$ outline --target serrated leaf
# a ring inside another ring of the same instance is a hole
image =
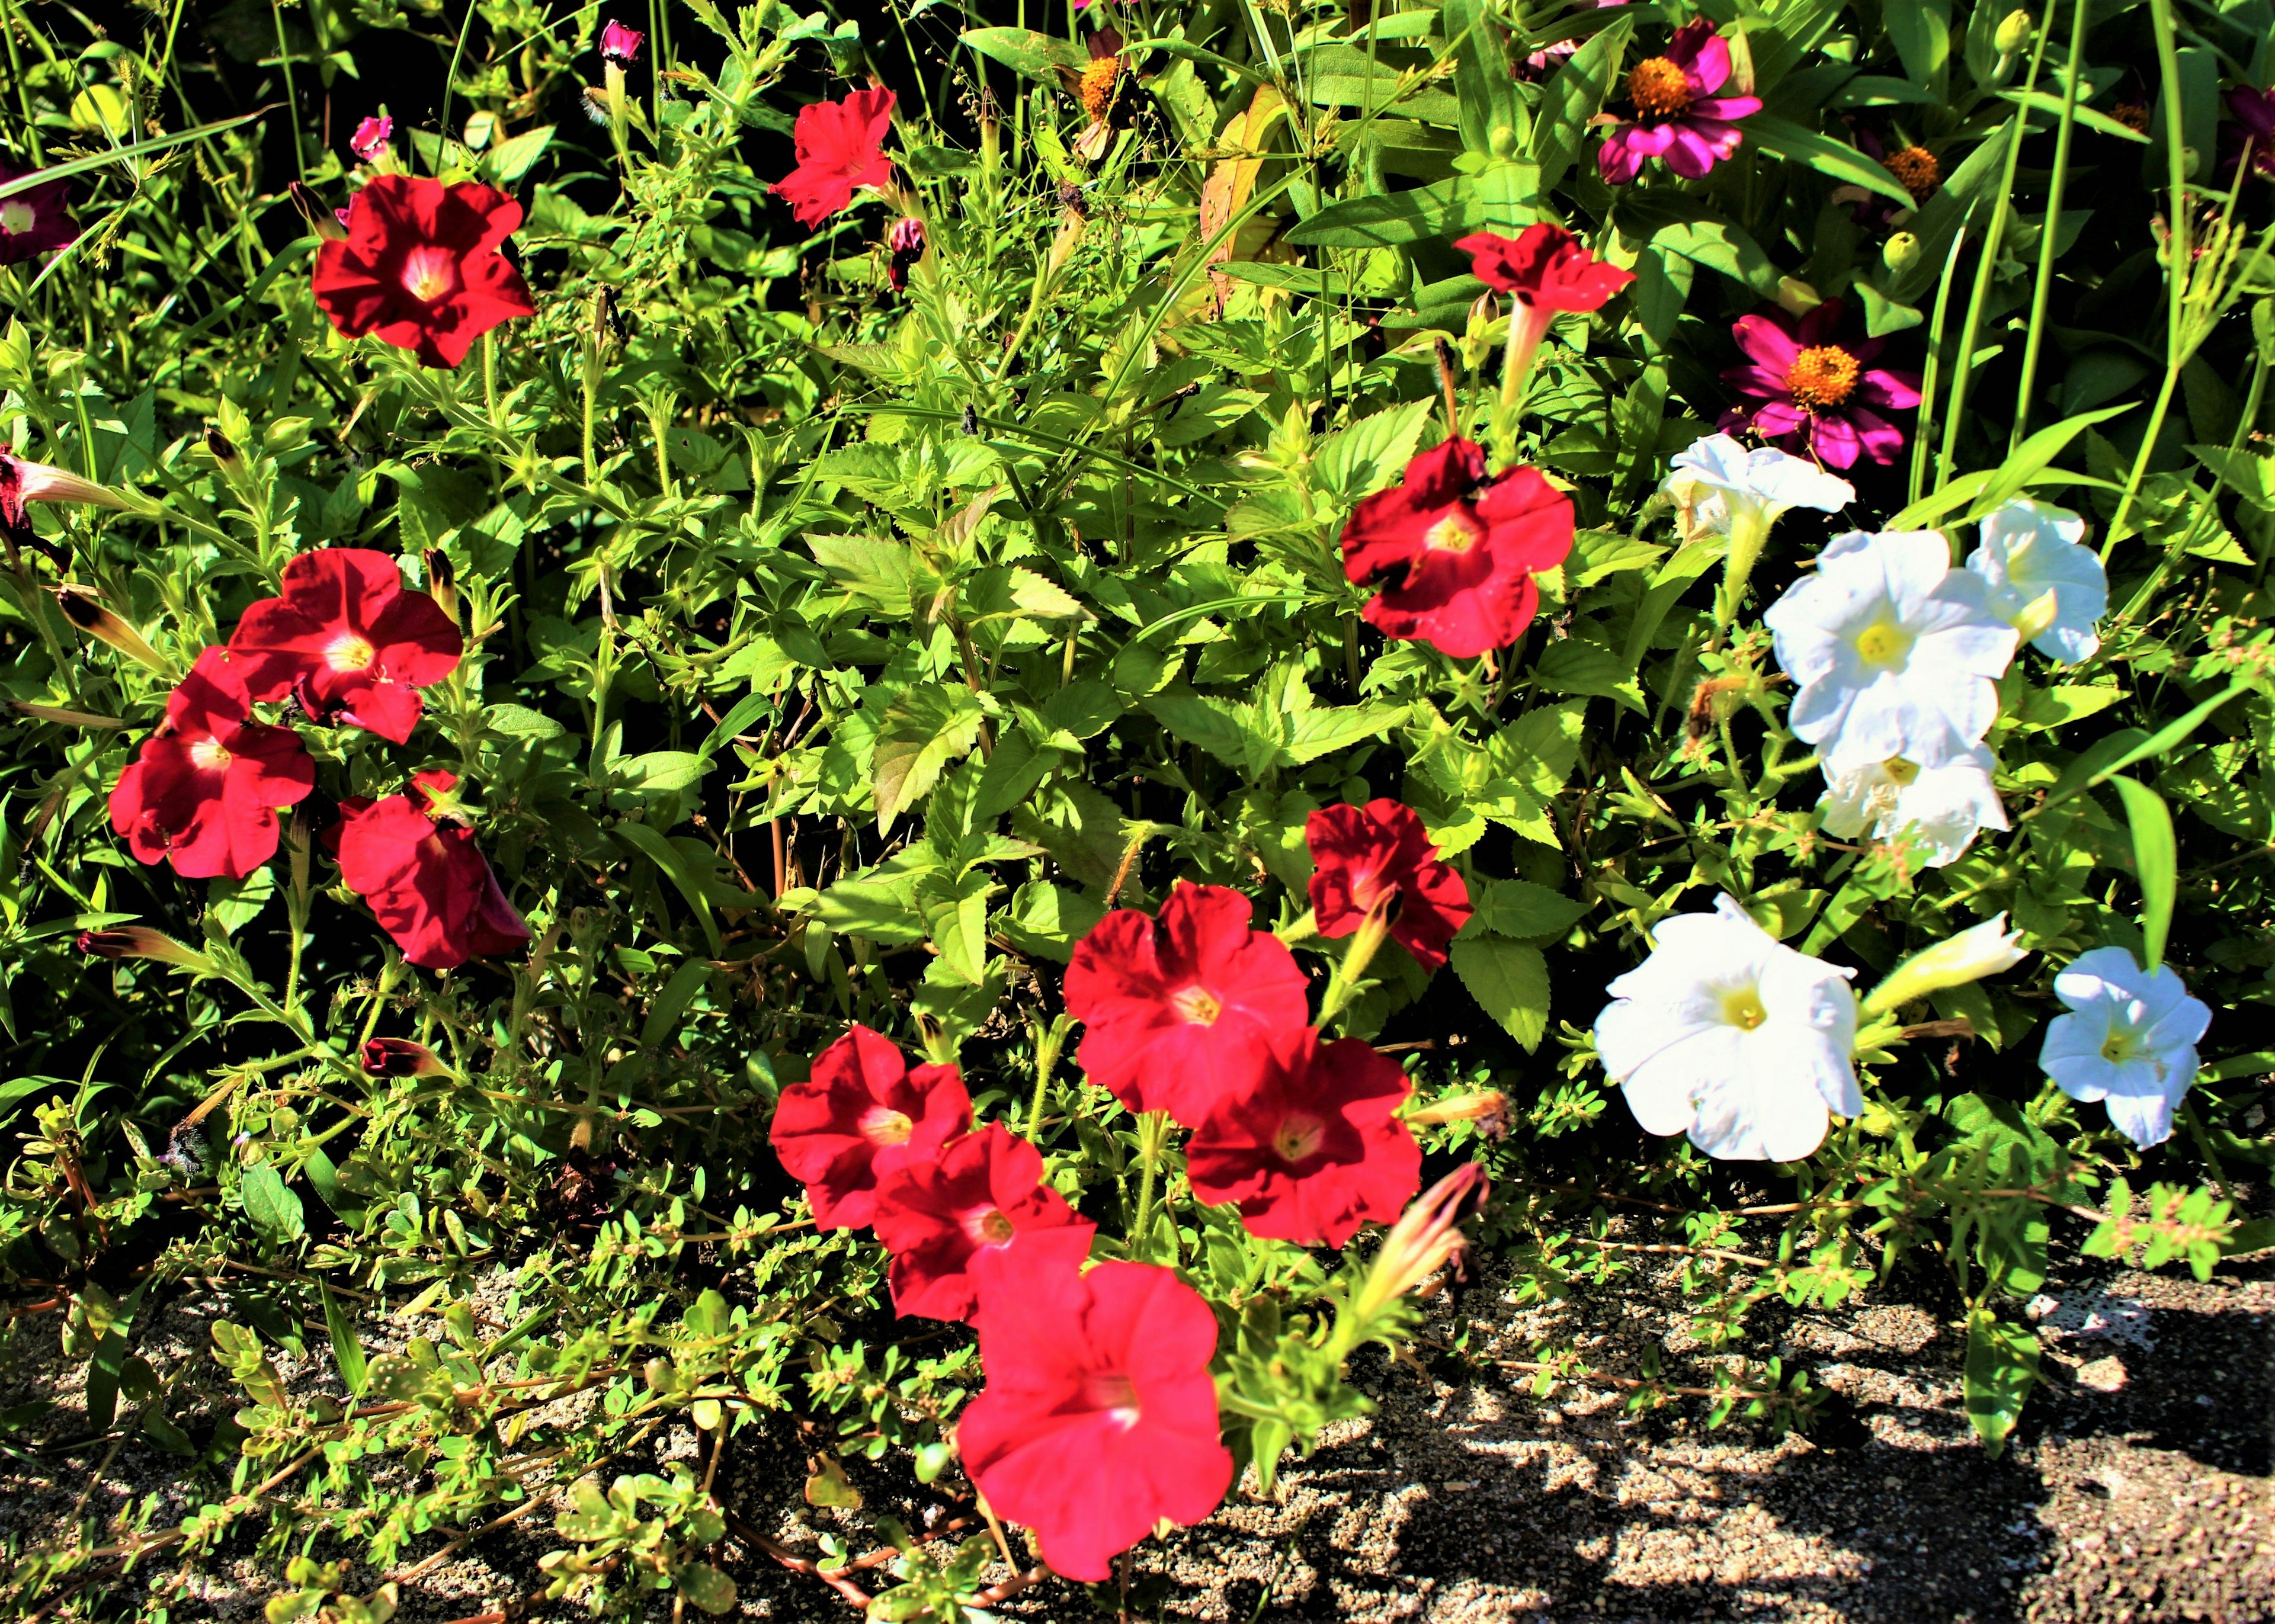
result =
[[[913,684],[887,708],[880,726],[872,764],[879,829],[888,829],[897,814],[928,793],[947,765],[968,753],[975,743],[984,715],[978,698],[967,690],[949,690],[936,684]]]
[[[1537,1049],[1546,1031],[1550,986],[1545,957],[1537,947],[1490,936],[1455,940],[1450,950],[1450,963],[1464,986],[1490,1016],[1530,1052]]]
[[[1520,939],[1561,936],[1589,911],[1588,903],[1526,880],[1481,879],[1471,881],[1471,901],[1474,910],[1471,929],[1474,934]]]

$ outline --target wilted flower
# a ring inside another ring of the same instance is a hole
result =
[[[11,548],[32,546],[57,555],[42,543],[31,525],[26,504],[35,501],[81,502],[125,510],[131,504],[120,493],[55,466],[19,457],[0,447],[0,534]]]
[[[1353,1306],[1353,1323],[1362,1328],[1378,1318],[1389,1304],[1417,1288],[1464,1250],[1467,1242],[1458,1225],[1484,1205],[1490,1190],[1485,1168],[1473,1162],[1462,1164],[1422,1194],[1393,1225],[1371,1265]]]
[[[2107,575],[2097,553],[2083,544],[2086,525],[2076,512],[2018,497],[2005,503],[1980,521],[1977,548],[1967,557],[1967,568],[1987,583],[1989,613],[2015,627],[2020,636],[2051,659],[2075,663],[2090,658],[2098,649],[2097,621],[2108,608]]]
[[[312,792],[314,767],[294,730],[251,721],[251,699],[243,678],[222,647],[207,648],[168,699],[165,721],[122,773],[108,803],[111,824],[141,863],[169,861],[184,878],[246,878],[275,855],[278,841],[277,808],[295,804]]]
[[[427,1046],[408,1039],[390,1038],[374,1038],[363,1043],[359,1056],[360,1070],[372,1076],[413,1077],[450,1075],[450,1068]]]
[[[1942,767],[1981,743],[1997,713],[1995,682],[2012,661],[2017,635],[1990,614],[1981,578],[1950,568],[1948,546],[1939,533],[1856,533],[1839,536],[1820,553],[1818,570],[1792,585],[1765,614],[1779,663],[1798,686],[1788,712],[1788,725],[1801,740],[1818,748],[1828,778],[1901,757],[1924,767]]]
[[[923,220],[911,216],[905,216],[895,223],[888,234],[887,245],[889,255],[888,270],[890,285],[896,291],[905,289],[909,269],[923,257],[926,247],[926,231]]]
[[[149,644],[138,630],[103,605],[99,599],[82,588],[67,585],[57,589],[57,604],[65,619],[79,631],[125,654],[154,671],[170,678],[174,669]]]
[[[333,547],[296,555],[283,569],[281,596],[256,601],[245,611],[231,639],[230,651],[254,700],[270,702],[291,693],[319,722],[347,721],[398,744],[408,741],[424,710],[418,690],[443,680],[457,667],[465,646],[460,631],[427,593],[404,588],[397,560],[375,550]]]
[[[356,157],[367,162],[374,162],[389,147],[394,130],[394,120],[384,113],[362,118],[349,141],[350,149]]]
[[[2007,932],[2007,915],[2002,912],[1908,957],[1871,991],[1861,1007],[1866,1018],[1886,1014],[1939,991],[2002,973],[2029,956],[2018,946],[2019,934]]]
[[[2246,163],[2259,175],[2275,181],[2275,88],[2263,90],[2241,86],[2226,93],[2225,100],[2236,122],[2223,128],[2223,142],[2230,148],[2226,163],[2231,171],[2237,163]]]
[[[1124,37],[1110,25],[1086,34],[1085,44],[1088,60],[1079,71],[1062,65],[1058,71],[1062,86],[1077,99],[1089,121],[1073,143],[1075,152],[1088,162],[1096,162],[1105,152],[1130,73],[1123,54]]]
[[[67,178],[35,185],[0,199],[0,266],[13,264],[70,244],[79,235],[79,227],[68,210],[72,181]],[[27,178],[35,173],[0,162],[0,187]]]
[[[1730,408],[1717,427],[1724,432],[1744,428],[1771,441],[1803,439],[1824,463],[1845,470],[1863,457],[1878,464],[1892,463],[1904,443],[1904,433],[1876,411],[1916,408],[1919,404],[1919,374],[1871,366],[1884,344],[1877,338],[1834,342],[1845,307],[1836,298],[1817,305],[1798,317],[1775,308],[1739,318],[1732,332],[1751,364],[1724,371],[1722,379],[1763,404]]]
[[[1997,761],[1986,746],[1974,745],[1937,767],[1924,767],[1900,756],[1830,776],[1821,800],[1824,830],[1843,840],[1854,839],[1869,830],[1875,840],[1886,842],[1908,835],[1914,853],[1929,869],[1946,865],[1964,852],[1980,829],[2007,830],[2010,826],[1992,781]]]
[[[316,301],[340,332],[352,338],[373,335],[384,343],[411,351],[429,366],[456,367],[480,335],[509,320],[534,314],[534,306],[520,274],[499,250],[524,219],[521,205],[490,186],[469,181],[445,185],[435,178],[382,173],[354,194],[347,210],[345,239],[321,244],[312,284]]]
[[[1093,1082],[1109,1090],[1132,1111],[1166,1111],[1188,1127],[1204,1121],[1221,1096],[1248,1085],[1271,1039],[1308,1024],[1307,980],[1287,947],[1272,934],[1253,930],[1251,902],[1237,890],[1178,881],[1155,918],[1128,909],[1111,911],[1075,946],[1062,986],[1067,1009],[1085,1025],[1077,1059]]]
[[[1597,155],[1602,179],[1613,185],[1634,181],[1647,157],[1660,157],[1671,172],[1689,179],[1704,177],[1716,162],[1734,157],[1743,139],[1735,121],[1760,111],[1762,101],[1751,95],[1716,96],[1733,72],[1729,47],[1710,19],[1698,18],[1675,30],[1664,54],[1640,61],[1629,72],[1626,85],[1633,117],[1616,124]]]
[[[2083,953],[2055,978],[2054,992],[2071,1012],[2052,1021],[2041,1049],[2040,1066],[2068,1096],[2083,1102],[2105,1101],[2111,1124],[2143,1148],[2161,1143],[2171,1135],[2174,1110],[2199,1069],[2196,1045],[2208,1028],[2211,1012],[2204,1003],[2188,995],[2183,980],[2167,965],[2149,975],[2127,948],[2105,947]]]
[[[1641,1126],[1655,1135],[1685,1132],[1697,1148],[1718,1159],[1791,1161],[1810,1155],[1824,1140],[1832,1112],[1852,1117],[1863,1107],[1851,1060],[1858,1012],[1847,971],[1781,945],[1754,922],[1735,899],[1723,895],[1712,912],[1679,915],[1662,921],[1651,932],[1652,952],[1642,965],[1608,984],[1613,1001],[1598,1016],[1595,1031],[1599,1053]]]
[[[1500,1090],[1488,1090],[1447,1097],[1407,1113],[1403,1119],[1409,1125],[1438,1125],[1462,1122],[1477,1122],[1479,1135],[1496,1140],[1505,1137],[1508,1128],[1508,1098]]]
[[[644,43],[645,34],[612,19],[604,26],[600,44],[601,53],[605,60],[622,65],[629,65],[637,59]]]
[[[881,1034],[858,1023],[814,1061],[811,1079],[783,1089],[770,1129],[770,1142],[788,1171],[805,1183],[818,1229],[857,1228],[874,1220],[880,1185],[911,1160],[932,1159],[943,1145],[968,1131],[971,1103],[956,1067],[927,1064],[911,1069],[897,1046]]]
[[[797,166],[772,189],[792,204],[795,219],[811,229],[850,206],[860,187],[881,190],[891,184],[891,165],[882,150],[896,98],[891,90],[873,88],[856,91],[841,102],[816,102],[799,110],[793,135]]]
[[[986,1386],[958,1417],[956,1443],[966,1473],[996,1514],[1034,1531],[1039,1555],[1059,1575],[1086,1582],[1107,1579],[1114,1557],[1147,1537],[1160,1522],[1194,1524],[1212,1514],[1232,1481],[1234,1462],[1221,1440],[1216,1386],[1208,1371],[1217,1340],[1217,1322],[1206,1302],[1166,1267],[1111,1261],[1080,1273],[1086,1237],[1045,1233],[1016,1248],[976,1256],[979,1348]]]
[[[212,969],[211,960],[162,933],[147,927],[131,925],[80,933],[74,944],[83,955],[105,960],[152,959],[185,968]]]
[[[879,1182],[873,1220],[877,1237],[892,1255],[889,1277],[896,1312],[944,1320],[969,1320],[979,1300],[970,1265],[978,1253],[1017,1250],[1023,1237],[1038,1231],[1078,1230],[1085,1247],[1096,1227],[1076,1215],[1057,1191],[1043,1182],[1043,1159],[1034,1145],[996,1122],[950,1141],[934,1156],[912,1155]]]
[[[1421,1154],[1410,1131],[1395,1115],[1411,1089],[1400,1066],[1357,1039],[1324,1042],[1308,1027],[1275,1043],[1258,1076],[1247,1089],[1223,1097],[1186,1147],[1194,1197],[1206,1204],[1236,1203],[1251,1234],[1304,1245],[1342,1246],[1363,1221],[1390,1221],[1418,1186]]]
[[[1411,809],[1393,799],[1379,798],[1360,808],[1341,804],[1314,812],[1306,821],[1306,840],[1316,866],[1307,891],[1319,935],[1332,939],[1357,933],[1371,925],[1399,941],[1425,970],[1434,971],[1447,963],[1447,947],[1473,912],[1466,885],[1458,872],[1441,860],[1420,819]]]
[[[411,791],[372,802],[359,797],[342,799],[336,848],[343,881],[371,907],[374,916],[413,964],[433,969],[451,969],[474,956],[503,956],[518,952],[531,940],[527,926],[509,902],[472,831],[450,815],[458,780],[447,771],[427,771],[415,775]]]
[[[1531,623],[1538,605],[1538,573],[1556,567],[1568,555],[1575,533],[1573,503],[1532,467],[1516,467],[1488,480],[1484,449],[1458,435],[1412,459],[1400,485],[1369,495],[1358,503],[1343,527],[1341,543],[1347,578],[1356,585],[1380,586],[1363,611],[1364,619],[1391,638],[1422,641],[1452,658],[1471,658],[1515,643]]]

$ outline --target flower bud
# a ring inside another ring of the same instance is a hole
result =
[[[83,503],[130,511],[132,504],[121,493],[56,466],[21,458],[0,448],[0,509],[5,509],[11,523],[20,521],[22,504],[35,501]]]
[[[232,466],[239,460],[240,453],[236,445],[224,435],[217,427],[209,424],[205,430],[205,442],[208,451],[216,463],[225,468]]]
[[[81,933],[74,943],[82,954],[104,960],[151,959],[193,970],[212,970],[211,960],[162,933],[147,927],[131,925]]]
[[[1410,1125],[1431,1125],[1468,1121],[1478,1122],[1479,1134],[1495,1140],[1505,1137],[1508,1128],[1508,1104],[1506,1095],[1497,1089],[1449,1097],[1409,1113],[1404,1119]]]
[[[1867,1021],[1886,1014],[1937,991],[1962,985],[2011,969],[2028,955],[2017,947],[2018,934],[2006,932],[2007,915],[2003,912],[1918,953],[1903,962],[1863,1000],[1859,1012]]]
[[[320,239],[326,241],[345,240],[347,235],[344,211],[328,208],[312,189],[298,179],[290,183],[288,190],[295,208]]]
[[[428,593],[455,625],[459,622],[459,608],[455,579],[455,570],[445,553],[440,548],[428,548],[422,554]]]
[[[1417,1288],[1464,1250],[1466,1240],[1458,1227],[1462,1220],[1481,1207],[1490,1190],[1483,1167],[1470,1162],[1455,1170],[1416,1199],[1391,1228],[1371,1266],[1353,1308],[1361,1324],[1376,1318],[1389,1304]]]
[[[350,150],[359,159],[367,162],[375,162],[389,147],[394,126],[392,117],[384,113],[363,118],[349,140]]]
[[[1489,135],[1489,148],[1493,157],[1506,159],[1514,156],[1517,145],[1517,135],[1514,128],[1507,125],[1499,125],[1493,127]]]
[[[2033,36],[2036,22],[2029,11],[2018,8],[2007,14],[1999,24],[1994,34],[1994,46],[2000,55],[2009,57],[2018,54],[2028,47]]]
[[[367,1076],[391,1077],[418,1077],[450,1075],[450,1069],[428,1047],[408,1039],[382,1038],[369,1039],[361,1047],[359,1065]]]
[[[611,63],[628,65],[637,59],[644,43],[645,34],[610,19],[603,29],[600,49],[603,58]]]
[[[1919,259],[1922,250],[1921,239],[1914,233],[1907,230],[1893,233],[1882,246],[1882,261],[1890,270],[1900,274],[1907,270]]]
[[[66,585],[57,589],[58,607],[73,626],[162,676],[172,677],[172,668],[159,655],[134,628],[102,605],[100,601],[81,589]]]

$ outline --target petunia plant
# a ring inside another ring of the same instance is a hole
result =
[[[2056,1270],[2115,1258],[2200,1275],[2266,1246],[2275,883],[2275,57],[2264,5],[1435,4],[723,7],[454,11],[440,49],[387,8],[191,9],[132,38],[56,6],[26,17],[0,136],[0,1282],[17,1337],[57,1337],[0,1415],[0,1446],[71,1483],[0,1575],[12,1616],[153,1617],[257,1574],[272,1620],[477,1613],[442,1570],[490,1562],[495,1613],[967,1619],[1149,1605],[1418,1368],[1508,1406],[1605,1402],[1765,1430],[1820,1427],[1836,1374],[1782,1336],[1789,1315],[1911,1301],[1958,1325],[1967,1418],[1990,1453],[2023,1439],[2048,1359],[2023,1309]],[[1559,1305],[1591,1298],[1635,1339],[1587,1341]]]

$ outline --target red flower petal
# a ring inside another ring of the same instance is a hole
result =
[[[879,1185],[911,1160],[926,1159],[970,1128],[971,1104],[956,1067],[927,1064],[911,1069],[891,1040],[865,1026],[857,1025],[815,1060],[811,1080],[783,1090],[770,1130],[770,1141],[786,1169],[805,1183],[819,1229],[860,1227],[873,1221]]]
[[[1342,1245],[1363,1221],[1393,1221],[1419,1186],[1421,1153],[1411,1134],[1394,1115],[1411,1086],[1398,1066],[1357,1039],[1324,1042],[1310,1029],[1277,1046],[1255,1087],[1226,1099],[1194,1135],[1188,1147],[1189,1175],[1196,1197],[1209,1204],[1236,1202],[1251,1233],[1301,1244]]]
[[[1541,221],[1514,239],[1490,233],[1475,233],[1456,241],[1453,246],[1473,256],[1475,274],[1493,288],[1513,293],[1523,305],[1553,311],[1588,312],[1597,310],[1635,279],[1632,274],[1597,259],[1574,234],[1561,226]]]
[[[312,284],[316,300],[338,329],[351,337],[373,334],[383,342],[412,351],[427,366],[457,366],[479,336],[507,320],[535,313],[526,285],[498,250],[524,217],[520,205],[492,187],[469,181],[446,185],[433,178],[389,174],[375,177],[350,200],[346,238],[321,244]]]
[[[1332,939],[1354,933],[1371,911],[1382,910],[1389,918],[1390,933],[1428,971],[1446,963],[1446,948],[1473,912],[1465,884],[1459,873],[1439,858],[1418,815],[1395,800],[1378,798],[1363,808],[1338,804],[1313,812],[1306,823],[1306,837],[1317,867],[1308,888],[1319,935]]]
[[[323,721],[345,720],[400,744],[408,740],[422,706],[414,690],[447,677],[462,658],[463,639],[457,627],[427,593],[405,590],[395,559],[368,548],[325,548],[296,556],[283,570],[282,596],[256,602],[246,609],[231,639],[231,664],[255,700],[271,700],[296,691],[312,714]]]
[[[1252,905],[1237,891],[1179,881],[1154,920],[1132,909],[1110,912],[1076,946],[1063,984],[1067,1008],[1087,1027],[1077,1057],[1090,1076],[1134,1111],[1164,1110],[1188,1126],[1203,1119],[1221,1093],[1244,1085],[1271,1036],[1305,1026],[1309,1013],[1306,979],[1289,949],[1273,935],[1251,930]]]
[[[1044,1561],[1069,1578],[1093,1582],[1107,1578],[1114,1556],[1145,1537],[1160,1520],[1196,1523],[1213,1512],[1232,1481],[1233,1460],[1221,1443],[1215,1386],[1208,1371],[1218,1332],[1207,1303],[1164,1267],[1108,1262],[1079,1274],[1072,1249],[1055,1243],[1025,1258],[1017,1247],[977,1259],[979,1341],[987,1386],[958,1420],[957,1443],[967,1473],[999,1515],[1032,1530]]]
[[[516,952],[530,940],[527,926],[510,906],[470,828],[438,825],[410,795],[396,795],[359,809],[344,801],[336,848],[344,881],[370,905],[377,920],[403,949],[409,963],[428,968],[450,969],[476,956],[496,956]]]
[[[881,149],[896,98],[890,90],[872,88],[857,91],[840,102],[819,102],[800,109],[793,133],[797,166],[772,189],[792,204],[796,219],[811,229],[847,207],[861,186],[881,188],[890,184],[891,168]]]
[[[873,1220],[878,1239],[894,1254],[889,1276],[897,1312],[946,1320],[968,1320],[977,1306],[977,1289],[968,1271],[978,1253],[1033,1251],[1028,1238],[1039,1231],[1079,1230],[1085,1246],[1096,1227],[1077,1217],[1059,1193],[1042,1183],[1043,1164],[1037,1148],[996,1122],[949,1143],[935,1158],[911,1158],[880,1181]]]

